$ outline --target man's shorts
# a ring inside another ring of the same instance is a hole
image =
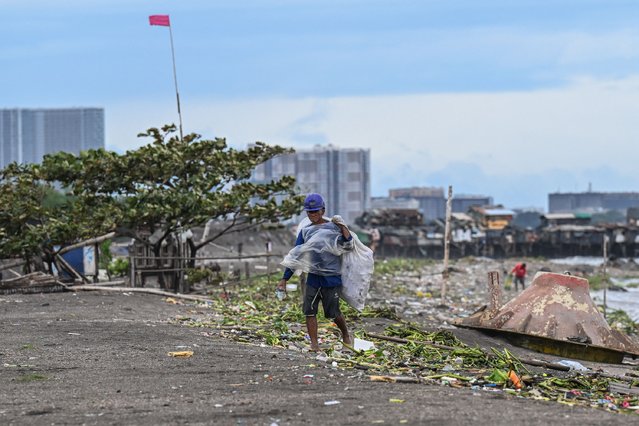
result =
[[[313,316],[317,315],[319,302],[321,298],[324,314],[324,316],[329,319],[334,319],[342,314],[339,307],[339,292],[340,286],[332,287],[323,287],[315,288],[309,285],[306,285],[303,307],[303,312],[305,316]]]

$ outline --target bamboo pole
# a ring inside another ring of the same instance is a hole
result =
[[[449,277],[449,259],[450,237],[450,226],[452,211],[452,185],[449,185],[448,190],[448,196],[446,206],[446,217],[444,239],[444,265],[443,278],[441,290],[441,296],[442,302],[446,295],[448,279]]]
[[[92,245],[98,244],[106,240],[113,238],[116,234],[115,231],[107,234],[87,240],[65,247],[59,250],[58,255],[61,255],[74,249],[87,246]]]
[[[603,315],[605,319],[607,315],[607,291],[608,287],[607,270],[607,258],[608,256],[607,251],[609,239],[608,235],[604,233],[603,238],[603,281],[604,285],[603,292]]]
[[[187,295],[179,293],[174,293],[157,289],[145,288],[117,287],[94,285],[74,285],[67,288],[72,291],[100,291],[123,292],[132,292],[150,294],[196,301],[205,302],[211,302],[210,298],[201,296]]]

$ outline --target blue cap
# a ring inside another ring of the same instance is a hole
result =
[[[312,194],[308,194],[304,201],[304,211],[317,211],[325,208],[325,204],[323,199],[320,194],[314,193],[310,193]]]

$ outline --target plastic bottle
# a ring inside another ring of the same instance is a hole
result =
[[[521,380],[517,374],[512,370],[510,370],[508,374],[508,376],[511,381],[516,389],[522,389],[523,385],[523,384]]]
[[[277,288],[275,292],[276,298],[281,301],[285,299],[286,297],[286,292],[284,289],[278,288]]]

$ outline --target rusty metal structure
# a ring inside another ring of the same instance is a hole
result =
[[[544,272],[537,273],[530,286],[512,300],[500,307],[501,289],[496,271],[489,274],[489,284],[490,304],[472,315],[457,321],[457,326],[481,330],[486,333],[505,337],[514,344],[544,353],[599,362],[621,363],[626,355],[634,358],[639,356],[639,345],[622,333],[610,327],[591,299],[589,292],[589,285],[586,279],[570,275]]]

